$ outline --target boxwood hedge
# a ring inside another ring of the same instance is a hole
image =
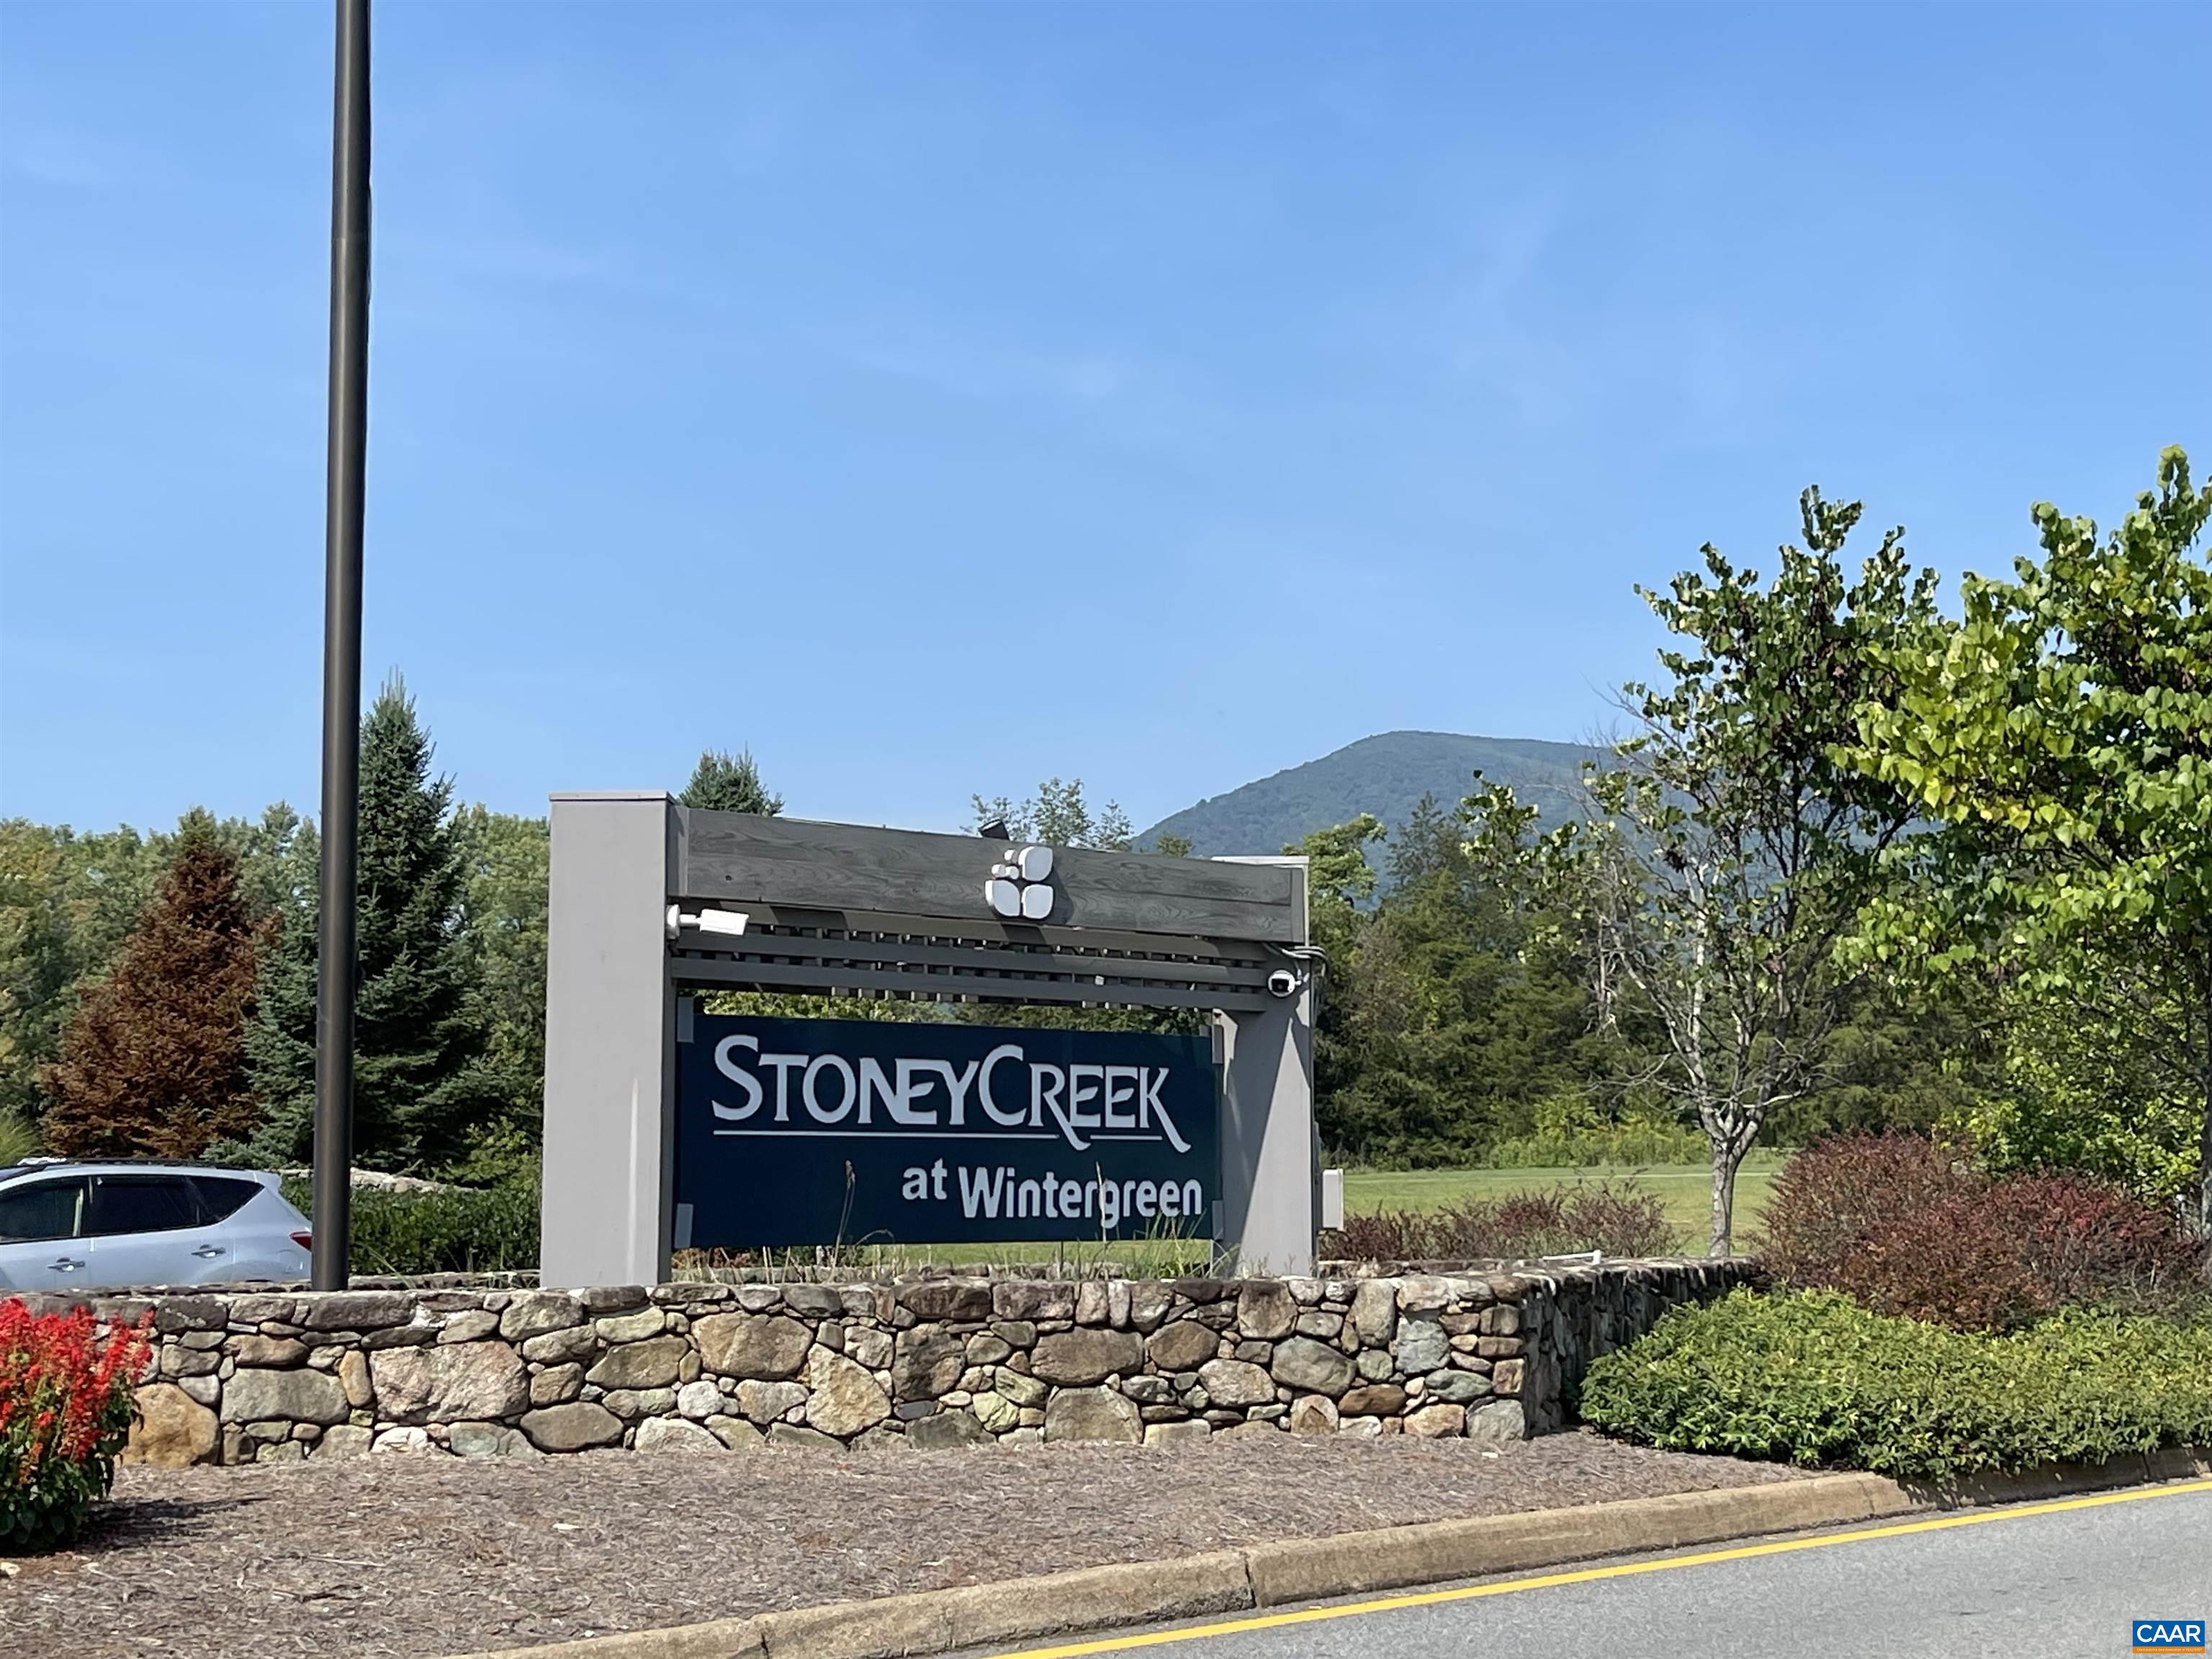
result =
[[[2173,1320],[2071,1310],[2003,1335],[1965,1332],[1869,1311],[1843,1295],[1825,1291],[1768,1296],[1740,1290],[1711,1304],[1673,1311],[1643,1339],[1592,1364],[1578,1402],[1583,1419],[1608,1432],[1664,1449],[1867,1470],[1904,1480],[1942,1480],[1981,1471],[2017,1471],[2054,1462],[2096,1462],[2172,1445],[2212,1445],[2212,1317]]]
[[[490,1188],[448,1188],[423,1192],[393,1192],[356,1187],[351,1203],[351,1252],[354,1272],[370,1274],[419,1275],[437,1273],[485,1273],[536,1268],[538,1264],[539,1200],[534,1183],[512,1180]],[[287,1180],[284,1194],[313,1220],[312,1192],[306,1182]]]

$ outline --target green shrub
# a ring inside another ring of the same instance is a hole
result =
[[[0,1108],[0,1167],[13,1165],[45,1151],[39,1127],[27,1117],[9,1109]]]
[[[1963,1332],[1869,1311],[1838,1292],[1812,1291],[1768,1297],[1741,1290],[1710,1305],[1671,1312],[1644,1338],[1592,1364],[1578,1402],[1584,1419],[1607,1432],[1665,1449],[1871,1471],[1904,1480],[1943,1480],[1984,1470],[2020,1471],[2052,1462],[2098,1462],[2171,1444],[2212,1445],[2212,1320],[2173,1321],[2073,1310],[2004,1335]]]
[[[536,1268],[539,1257],[539,1194],[535,1182],[517,1179],[487,1188],[448,1188],[425,1192],[398,1192],[357,1187],[352,1194],[352,1268],[356,1273],[414,1276],[436,1273],[488,1273]],[[286,1181],[285,1196],[313,1219],[312,1193],[305,1182]]]

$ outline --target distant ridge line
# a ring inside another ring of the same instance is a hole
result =
[[[1370,811],[1394,829],[1402,823],[1425,793],[1451,808],[1473,790],[1478,769],[1487,783],[1508,785],[1550,818],[1572,815],[1582,810],[1579,781],[1583,763],[1608,752],[1594,745],[1407,729],[1358,739],[1317,758],[1198,801],[1147,828],[1138,838],[1139,847],[1152,847],[1162,833],[1186,836],[1199,856],[1271,854],[1312,833]]]

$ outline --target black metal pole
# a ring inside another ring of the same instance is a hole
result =
[[[315,1290],[343,1289],[349,1278],[350,1166],[352,1154],[363,520],[370,226],[369,0],[336,0],[331,277],[326,490],[326,550],[312,1281]]]

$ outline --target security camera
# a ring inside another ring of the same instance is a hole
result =
[[[1300,976],[1290,969],[1276,969],[1269,974],[1267,982],[1267,991],[1275,997],[1287,999],[1297,994],[1300,986]]]
[[[684,911],[678,904],[669,904],[665,916],[665,931],[668,940],[676,941],[684,929],[690,929],[707,933],[733,937],[744,935],[749,923],[749,913],[705,907],[696,914]]]

